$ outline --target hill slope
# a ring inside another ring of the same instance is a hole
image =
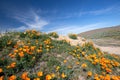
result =
[[[46,34],[38,31],[32,30],[28,30],[24,32],[11,32],[7,33],[0,37],[0,80],[111,80],[120,80],[120,56],[118,55],[112,54],[108,54],[104,52],[103,52],[92,43],[85,40],[82,43],[82,38],[77,37],[77,39],[70,39],[67,37],[63,37],[59,36],[56,32]],[[75,36],[74,34],[72,37]],[[79,45],[76,44],[79,43]]]
[[[87,39],[89,39],[93,41],[98,45],[103,46],[120,46],[120,26],[115,26],[113,27],[105,28],[93,30],[85,32],[78,34],[78,36],[81,36]]]

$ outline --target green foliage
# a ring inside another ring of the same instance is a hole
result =
[[[56,38],[60,37],[59,36],[56,32],[52,32],[47,34],[50,36]]]
[[[47,64],[47,66],[52,67],[56,65],[59,65],[60,63],[55,57],[51,56],[48,61]]]
[[[15,47],[13,46],[17,43],[16,42],[12,37],[13,36],[6,35],[5,36],[1,36],[0,39],[0,50],[4,49],[2,48],[11,47]]]
[[[69,36],[68,34],[69,38],[73,39],[77,39],[77,35],[75,34],[69,34]]]

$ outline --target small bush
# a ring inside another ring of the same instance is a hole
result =
[[[73,39],[77,39],[77,35],[75,34],[69,34],[69,38]]]
[[[50,32],[52,33],[47,34],[52,37],[57,38],[59,37],[57,33],[55,32]]]

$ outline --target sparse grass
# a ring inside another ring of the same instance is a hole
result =
[[[119,38],[120,30],[120,26],[112,26],[114,27],[110,27],[98,29],[87,31],[79,34],[77,35],[90,39],[94,38],[92,39],[106,38],[111,37],[109,38],[119,39],[118,36]]]
[[[116,28],[112,27],[114,28],[109,28],[103,29],[105,28],[101,29],[95,30],[82,33],[81,34],[80,36],[87,38],[85,39],[90,39],[96,43],[97,45],[104,46],[120,46],[120,27],[114,27]]]
[[[92,42],[90,42],[86,43],[81,46],[72,46],[65,40],[58,41],[51,38],[51,35],[43,33],[38,31],[32,30],[28,30],[24,32],[13,32],[8,34],[1,37],[0,38],[2,46],[0,48],[1,49],[0,54],[0,79],[3,80],[78,80],[82,79],[89,80],[98,80],[96,79],[104,80],[104,79],[108,80],[113,79],[113,80],[117,79],[119,80],[120,79],[119,75],[120,75],[119,71],[120,69],[120,57],[119,55],[107,54],[102,52],[97,48],[94,46]],[[11,35],[13,37],[8,37]],[[9,45],[8,46],[8,41],[9,43]],[[11,41],[10,43],[9,40]]]
[[[89,35],[84,36],[85,38],[92,39],[99,39],[104,38],[105,39],[110,38],[118,40],[120,39],[120,35],[119,37],[120,33],[120,31],[118,30],[111,30],[107,32],[98,32],[97,34],[97,32],[91,35],[87,34]]]

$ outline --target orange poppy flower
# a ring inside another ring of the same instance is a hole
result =
[[[27,72],[24,72],[21,76],[22,79],[26,79],[28,74]]]
[[[12,62],[10,65],[11,68],[14,68],[16,66],[16,62]]]
[[[41,71],[37,73],[38,78],[39,77],[43,76],[43,72]]]
[[[0,68],[0,73],[4,71],[2,70],[4,69]]]
[[[16,76],[14,75],[13,75],[9,77],[8,80],[16,80]]]
[[[51,75],[47,74],[49,75],[46,75],[46,80],[51,80],[52,79]]]

